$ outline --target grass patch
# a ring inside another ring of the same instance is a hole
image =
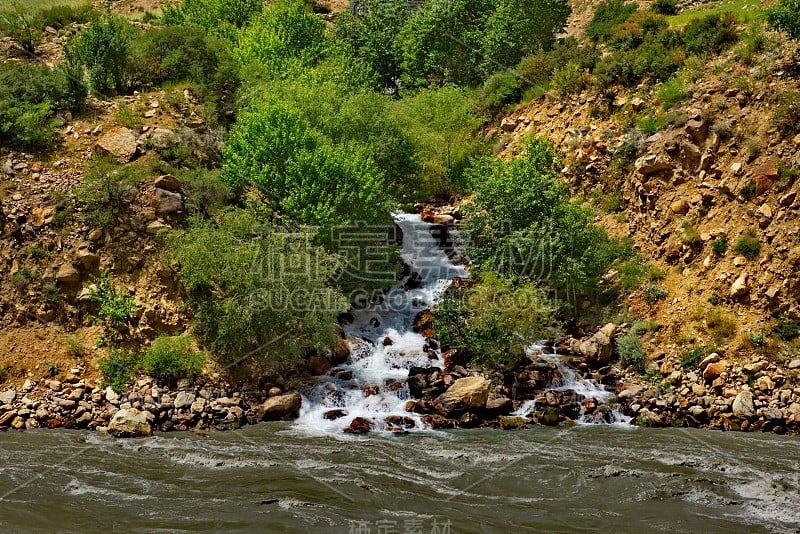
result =
[[[687,10],[672,16],[667,16],[666,19],[669,25],[674,28],[682,27],[695,20],[711,15],[715,15],[727,13],[733,13],[739,22],[748,22],[757,18],[761,11],[760,1],[752,0],[723,0],[718,2],[711,2],[704,5],[701,9],[693,10]]]
[[[746,230],[737,241],[734,247],[734,251],[743,256],[751,260],[755,260],[758,256],[761,246],[760,242],[751,230]]]

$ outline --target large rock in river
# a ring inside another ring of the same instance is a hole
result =
[[[486,404],[489,393],[487,379],[477,376],[471,376],[456,380],[451,387],[438,397],[436,402],[443,408],[446,413],[465,411],[471,409],[482,409]]]
[[[754,402],[752,393],[748,390],[742,390],[735,398],[732,405],[732,411],[735,416],[742,418],[748,418],[753,416],[755,412]]]
[[[141,411],[134,408],[118,410],[112,417],[109,424],[108,429],[109,434],[119,438],[142,437],[147,437],[152,435],[152,430],[147,417],[147,412]]]
[[[265,421],[271,421],[294,418],[298,416],[302,402],[300,394],[296,392],[275,396],[262,403],[259,410],[261,414],[261,419]]]

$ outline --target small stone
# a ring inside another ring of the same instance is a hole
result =
[[[195,396],[194,394],[181,391],[176,396],[174,402],[174,407],[177,409],[183,409],[191,407],[193,402],[195,401]]]
[[[163,230],[169,229],[172,227],[164,223],[164,222],[156,220],[148,224],[146,230],[147,233],[153,235],[157,234]]]
[[[99,153],[113,156],[122,163],[126,163],[132,160],[138,149],[136,136],[132,130],[122,127],[116,127],[100,137],[95,144],[95,150]]]
[[[154,185],[157,189],[161,189],[172,192],[176,193],[181,192],[183,186],[182,182],[172,175],[170,174],[159,176],[155,181]]]
[[[689,204],[686,200],[682,199],[676,201],[671,204],[670,208],[673,213],[681,215],[685,215],[689,212],[690,208]]]
[[[94,229],[89,233],[88,237],[89,241],[97,243],[103,239],[103,231],[100,229]]]
[[[795,359],[791,361],[790,361],[788,365],[788,368],[791,369],[796,369],[800,368],[800,359]]]
[[[733,262],[734,266],[738,267],[742,267],[746,265],[747,263],[747,259],[743,256],[738,256],[734,257]]]
[[[730,296],[733,298],[740,298],[748,294],[749,292],[748,278],[747,273],[742,272],[737,278],[732,285],[730,291]]]
[[[56,392],[61,391],[62,387],[62,383],[60,381],[56,380],[46,380],[45,383],[46,387],[47,387],[51,390]]]

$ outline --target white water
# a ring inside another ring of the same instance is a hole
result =
[[[534,354],[543,360],[553,364],[557,367],[561,379],[549,391],[571,391],[588,399],[594,399],[598,406],[608,404],[611,408],[612,424],[625,426],[629,425],[632,418],[621,413],[614,405],[615,394],[605,389],[603,385],[594,380],[585,378],[579,374],[576,370],[565,363],[562,356],[557,354],[546,354],[543,349],[544,345],[536,344],[528,349],[529,355]],[[524,402],[514,413],[514,415],[526,417],[533,413],[535,409],[535,399]],[[582,424],[599,424],[599,422],[586,415],[583,409],[577,423]]]
[[[340,374],[342,370],[353,374],[349,380],[326,375],[304,398],[300,416],[294,427],[311,434],[341,434],[357,416],[371,421],[376,431],[388,431],[384,418],[392,416],[407,417],[414,421],[414,427],[407,430],[420,430],[424,428],[419,416],[404,410],[410,394],[405,381],[412,366],[425,367],[444,367],[439,350],[425,351],[426,339],[412,330],[413,321],[418,313],[434,304],[455,277],[467,277],[464,267],[454,265],[439,245],[438,241],[431,233],[431,224],[422,222],[419,215],[397,214],[394,219],[403,232],[402,260],[410,267],[410,274],[385,294],[382,300],[353,311],[354,321],[345,327],[347,338],[359,340],[351,345],[351,353],[347,363],[332,370],[332,375]],[[344,410],[346,415],[334,420],[325,419],[325,413],[336,409]],[[411,290],[407,287],[415,272],[418,276],[419,286]],[[365,389],[377,389],[377,394],[367,395]],[[383,345],[387,338],[391,341],[391,345]]]

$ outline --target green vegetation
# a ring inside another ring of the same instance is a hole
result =
[[[767,10],[767,20],[772,27],[778,30],[783,31],[791,38],[796,40],[800,40],[800,1],[796,0],[780,0],[780,2]]]
[[[555,325],[552,306],[543,290],[535,284],[515,277],[506,277],[486,272],[480,274],[480,280],[471,287],[448,291],[435,311],[435,329],[442,343],[466,355],[470,362],[490,368],[503,368],[512,367],[524,357],[526,349],[534,342],[545,337]]]
[[[785,316],[780,318],[778,322],[772,327],[772,335],[783,341],[793,341],[799,337],[800,337],[800,321]]]
[[[720,234],[712,243],[712,250],[716,255],[721,256],[725,254],[727,250],[728,246],[728,241],[727,234]]]
[[[195,332],[220,361],[227,365],[235,365],[251,357],[246,363],[254,362],[266,368],[296,365],[304,355],[331,347],[338,339],[335,327],[337,314],[347,309],[347,301],[339,292],[328,286],[328,280],[340,266],[340,259],[313,246],[309,233],[263,223],[249,210],[223,210],[213,220],[195,219],[188,229],[174,232],[167,236],[168,251],[181,265],[180,275],[188,293],[188,302],[196,311]]]
[[[633,368],[638,372],[643,373],[645,369],[646,359],[646,355],[641,343],[639,336],[634,333],[629,333],[617,338],[616,343],[616,347],[622,364]]]
[[[667,299],[668,293],[666,289],[660,285],[653,283],[648,283],[643,289],[643,294],[646,302],[653,304],[662,300]]]
[[[70,355],[78,358],[86,356],[88,354],[89,350],[85,345],[81,339],[76,336],[72,335],[67,337],[64,344],[66,352]]]
[[[193,380],[202,370],[205,359],[205,355],[194,350],[192,346],[192,339],[188,336],[161,336],[155,339],[142,358],[141,365],[147,374],[163,383],[174,383],[181,378],[186,378]]]
[[[661,15],[667,16],[676,15],[678,11],[678,6],[676,0],[655,0],[650,6],[651,11]]]
[[[104,376],[103,386],[110,387],[115,391],[122,391],[133,378],[139,367],[139,355],[134,352],[123,349],[109,349],[107,355],[102,358],[98,361],[98,365]]]
[[[792,137],[800,132],[800,92],[794,91],[790,91],[780,96],[777,108],[774,113],[773,120],[774,124],[785,137]]]
[[[602,229],[594,225],[592,212],[580,204],[570,200],[568,188],[558,175],[556,158],[545,141],[532,140],[520,157],[505,162],[487,159],[479,162],[469,171],[467,180],[475,192],[474,201],[469,205],[465,231],[473,244],[467,249],[474,263],[483,269],[531,279],[563,292],[566,302],[577,294],[589,294],[596,285],[599,276],[604,273],[619,253],[619,245],[611,241]]]
[[[100,306],[93,318],[96,322],[104,325],[106,337],[113,341],[120,338],[131,320],[136,316],[136,305],[133,297],[125,295],[112,284],[106,273],[92,279],[94,287],[90,287],[90,301]]]
[[[734,245],[734,251],[751,260],[753,260],[757,258],[760,251],[761,245],[758,239],[751,230],[746,230],[740,237]]]

